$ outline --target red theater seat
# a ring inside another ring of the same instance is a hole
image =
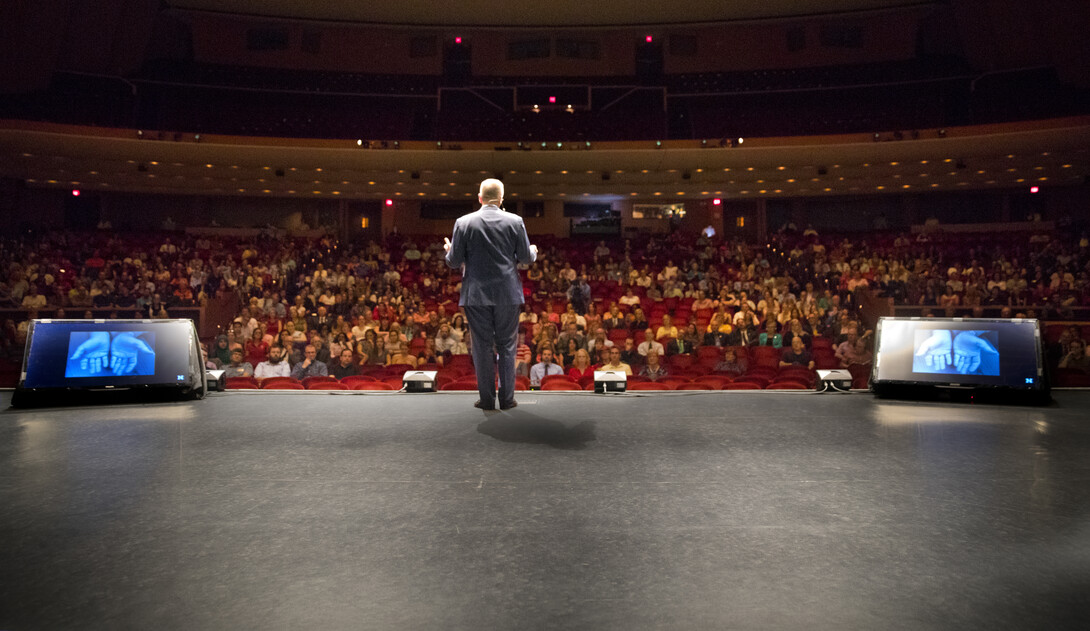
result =
[[[734,382],[723,385],[722,390],[760,390],[762,389],[761,385],[753,382]]]
[[[709,391],[716,390],[719,388],[715,388],[707,384],[703,383],[690,382],[679,385],[675,390],[686,390]]]
[[[581,391],[584,389],[576,382],[554,380],[544,384],[540,387],[542,391]]]
[[[387,384],[382,382],[368,382],[358,382],[352,386],[352,390],[388,391],[392,391],[397,390]]]
[[[786,380],[788,381],[778,381],[770,384],[765,387],[766,390],[808,390],[811,388],[802,382]]]
[[[626,387],[627,391],[656,391],[673,390],[675,389],[673,385],[667,383],[646,381],[639,381],[635,382],[629,381]]]
[[[267,384],[263,384],[262,389],[265,390],[305,390],[305,387],[301,383],[285,381],[280,381]]]
[[[334,381],[325,381],[321,382],[315,382],[306,387],[307,390],[349,390],[350,388],[348,385]]]

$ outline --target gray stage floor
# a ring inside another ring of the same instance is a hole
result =
[[[0,629],[909,629],[1090,629],[1090,392],[1056,392],[1057,404],[1043,408],[879,401],[867,395],[739,392],[638,396],[521,393],[516,411],[483,413],[471,407],[474,394],[372,395],[309,393],[228,393],[189,403],[18,411],[7,408],[10,392],[0,393]]]

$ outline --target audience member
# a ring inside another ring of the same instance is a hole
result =
[[[542,379],[547,376],[554,375],[563,375],[564,371],[563,367],[553,361],[554,359],[552,348],[546,348],[540,352],[540,361],[532,366],[529,373],[530,387],[540,387]]]

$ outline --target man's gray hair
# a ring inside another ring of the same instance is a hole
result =
[[[484,203],[498,203],[502,202],[504,194],[504,185],[499,179],[490,178],[481,182],[479,193],[480,200]]]

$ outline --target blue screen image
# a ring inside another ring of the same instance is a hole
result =
[[[1000,358],[997,330],[918,329],[914,331],[912,365],[912,372],[930,374],[947,374],[1000,376]]]
[[[146,376],[155,374],[155,333],[150,331],[74,331],[70,333],[64,378],[77,378],[115,376]]]

